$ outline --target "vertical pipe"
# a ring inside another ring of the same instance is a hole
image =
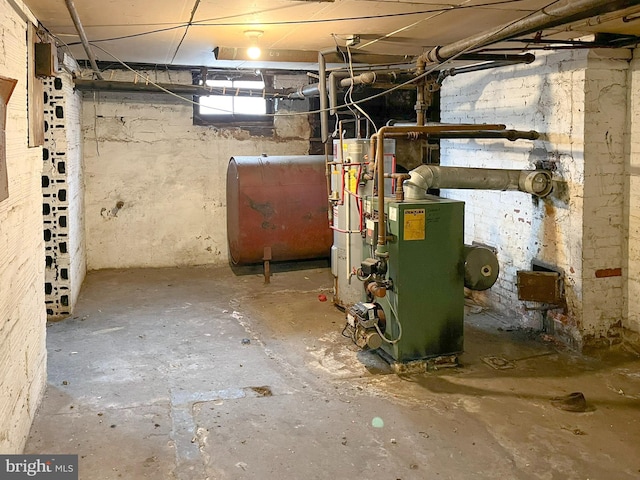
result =
[[[377,153],[376,157],[378,189],[377,193],[378,197],[378,238],[376,250],[376,255],[385,256],[387,252],[386,247],[386,225],[384,209],[384,136],[388,128],[387,126],[384,126],[377,131]]]
[[[387,132],[408,133],[414,132],[419,133],[435,133],[444,131],[487,130],[505,130],[505,125],[490,124],[480,125],[447,125],[445,124],[441,125],[414,126],[384,126],[377,131],[377,141],[376,162],[378,186],[378,214],[379,218],[378,227],[378,238],[376,252],[376,256],[383,257],[387,256],[386,239],[386,225],[384,213],[384,137]]]
[[[350,179],[348,176],[344,188],[343,193],[343,198],[346,203],[345,209],[346,223],[346,227],[345,229],[347,233],[345,234],[346,242],[346,270],[347,268],[346,276],[350,284],[351,274],[351,207],[351,197],[350,193],[345,192],[344,189],[350,191],[349,187]],[[343,172],[343,176],[345,172],[344,163],[342,166]],[[347,169],[346,172],[350,172]]]
[[[418,126],[423,126],[425,122],[424,99],[424,89],[425,83],[423,78],[420,78],[416,85],[417,93],[416,107],[415,107],[417,114],[417,122],[416,122]],[[424,72],[425,70],[425,63],[421,56],[417,62],[417,68],[416,73],[419,78]]]
[[[326,64],[326,60],[325,55],[332,53],[336,50],[332,49],[326,49],[328,50],[319,51],[318,56],[319,82],[319,88],[321,123],[321,137],[323,144],[327,145],[329,134],[329,129],[328,125],[329,121],[328,100],[327,91]],[[325,146],[326,154],[328,152]]]
[[[374,134],[370,136],[370,140],[369,161],[370,163],[373,168],[373,172],[372,172],[375,179],[375,173],[377,172],[376,161],[376,155],[377,139],[378,135],[379,134],[375,133]]]
[[[319,85],[321,128],[321,139],[324,146],[325,164],[325,171],[327,187],[328,209],[327,213],[331,224],[333,223],[333,211],[330,199],[331,187],[331,172],[329,154],[330,156],[330,146],[328,143],[329,134],[328,133],[328,125],[329,119],[327,90],[326,83],[326,63],[325,54],[334,52],[334,49],[329,49],[318,52]]]
[[[329,75],[329,84],[328,88],[329,92],[329,96],[330,114],[334,116],[337,112],[337,96],[336,73],[332,71]]]

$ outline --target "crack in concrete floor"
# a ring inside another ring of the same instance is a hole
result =
[[[398,377],[376,354],[360,351],[340,334],[345,316],[327,302],[318,302],[317,293],[330,290],[331,280],[328,268],[274,273],[271,285],[263,285],[260,274],[233,276],[228,268],[202,268],[97,271],[89,273],[74,317],[48,326],[49,385],[31,432],[25,453],[79,453],[81,479],[153,478],[186,480],[276,478],[390,479],[459,478],[585,479],[638,478],[640,474],[637,447],[640,442],[640,365],[636,354],[597,359],[555,350],[535,333],[500,331],[505,319],[476,313],[467,324],[461,368]],[[596,410],[584,413],[565,412],[552,407],[550,398],[581,390]],[[504,358],[515,363],[515,369],[495,370],[481,360],[489,356]]]

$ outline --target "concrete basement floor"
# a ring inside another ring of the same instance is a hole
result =
[[[235,277],[228,267],[101,271],[89,273],[73,318],[48,325],[49,384],[24,453],[79,453],[81,479],[356,479],[640,479],[640,360],[633,350],[608,353],[607,358],[591,358],[566,352],[530,333],[505,331],[500,318],[487,312],[467,315],[463,366],[400,377],[373,353],[360,352],[341,332],[345,317],[329,302],[321,303],[317,295],[331,291],[330,270],[316,266],[311,269],[275,273],[269,286],[257,272]],[[583,391],[590,409],[582,414],[553,407],[551,398]],[[515,368],[496,370],[482,360],[489,355],[510,360]]]

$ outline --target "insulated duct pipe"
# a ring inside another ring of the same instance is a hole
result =
[[[326,61],[326,55],[339,53],[339,48],[330,48],[318,52],[318,73],[319,77],[318,88],[318,94],[320,98],[321,132],[321,137],[322,141],[325,146],[325,153],[328,159],[331,147],[328,143],[329,137],[329,112],[328,105],[327,84]],[[364,55],[358,56],[358,61],[364,61],[370,57]],[[383,56],[372,55],[372,57],[381,60]],[[315,90],[310,88],[306,90],[309,94]],[[302,89],[296,93],[296,95],[303,95]],[[301,98],[298,96],[293,96],[292,98]],[[399,57],[393,57],[395,60]]]
[[[357,75],[352,78],[348,72],[332,72],[329,74],[328,87],[329,94],[330,114],[334,115],[338,109],[338,88],[347,88],[353,85],[372,85],[379,81],[393,83],[400,81],[407,81],[414,77],[395,70],[387,70],[377,71],[368,71],[361,74]]]
[[[324,88],[331,90],[332,81],[337,82],[336,79],[340,77],[340,87],[346,88],[352,85],[368,84],[372,84],[378,81],[388,81],[392,82],[397,80],[399,73],[395,70],[384,70],[380,71],[369,71],[356,75],[352,78],[348,72],[331,72],[329,75],[329,86]],[[320,90],[322,89],[321,82],[300,86],[296,91],[289,94],[287,98],[292,99],[302,99],[321,96]]]
[[[361,85],[359,84],[370,85],[379,81],[394,82],[398,80],[398,71],[387,70],[385,71],[370,71],[357,75],[352,78],[350,77],[340,80],[340,87],[347,88],[353,85]]]
[[[325,149],[325,154],[328,158],[329,152],[329,147],[328,143],[329,135],[329,126],[328,128],[329,119],[326,70],[326,60],[325,55],[335,52],[335,49],[329,49],[325,50],[318,51],[318,61],[319,75],[318,90],[320,99],[321,131],[321,139]]]
[[[410,179],[405,181],[404,185],[405,197],[412,200],[422,199],[426,198],[427,189],[470,189],[493,190],[516,190],[532,194],[541,197],[548,195],[552,190],[551,173],[545,170],[519,170],[452,167],[445,167],[434,165],[421,165],[410,172]]]
[[[416,62],[441,63],[468,50],[473,50],[508,39],[537,32],[546,29],[574,22],[595,16],[635,6],[640,4],[640,0],[561,0],[530,15],[518,21],[506,24],[487,32],[483,32],[445,46],[439,46],[419,56]]]
[[[321,140],[324,148],[325,164],[326,189],[327,207],[327,213],[329,224],[333,224],[333,210],[330,197],[331,189],[331,176],[330,155],[332,147],[328,142],[329,136],[329,114],[327,106],[328,103],[326,81],[326,63],[325,54],[328,54],[334,50],[332,49],[318,51],[318,58],[319,80],[318,84],[320,99]]]
[[[73,0],[65,0],[66,5],[71,17],[79,36],[92,68],[99,80],[103,80],[103,77],[97,65],[96,58],[89,44],[86,34],[75,7]]]

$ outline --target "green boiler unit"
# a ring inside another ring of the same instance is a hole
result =
[[[385,201],[385,208],[389,235],[387,269],[386,276],[390,286],[384,297],[376,299],[384,311],[384,336],[388,341],[383,341],[380,348],[395,361],[402,363],[439,356],[459,354],[463,351],[464,293],[464,202],[429,195],[426,199],[407,202]]]

